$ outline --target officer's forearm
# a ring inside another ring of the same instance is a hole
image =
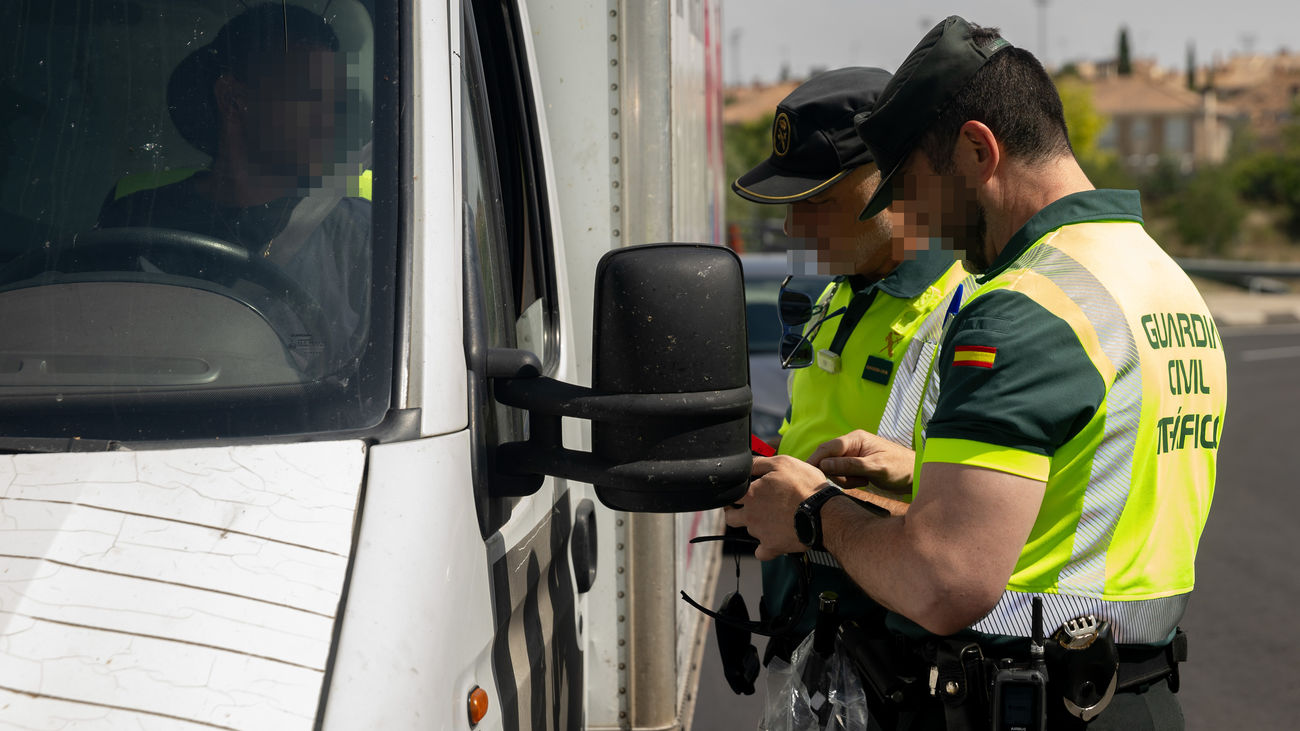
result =
[[[929,464],[916,500],[903,515],[877,519],[846,500],[831,500],[822,509],[823,542],[851,578],[877,602],[938,634],[946,635],[970,625],[992,608],[1000,597],[1035,519],[1044,483],[986,470],[946,464]]]
[[[876,517],[845,500],[831,500],[824,505],[821,512],[824,545],[837,559],[847,574],[873,599],[888,609],[907,616],[908,599],[893,587],[902,585],[896,570],[909,560],[902,549],[904,545],[905,517],[891,509],[891,518]],[[889,508],[885,499],[873,496],[870,502]]]
[[[872,485],[846,490],[846,495],[862,502],[867,502],[885,508],[894,516],[900,516],[906,513],[909,507],[909,503],[899,500],[905,494]]]

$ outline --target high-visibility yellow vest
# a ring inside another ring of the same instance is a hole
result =
[[[858,428],[878,433],[901,444],[910,444],[914,412],[932,410],[937,389],[930,389],[926,400],[925,377],[936,352],[943,323],[960,302],[961,293],[974,291],[974,279],[948,251],[938,249],[904,262],[874,287],[878,289],[858,324],[852,328],[838,357],[838,369],[833,373],[816,364],[791,372],[792,401],[783,426],[779,452],[805,459],[821,444]],[[827,588],[839,594],[841,616],[851,616],[869,602],[827,553],[809,552],[812,594]],[[800,566],[797,557],[784,556],[762,564],[764,601],[771,616],[783,614],[796,588]],[[848,305],[852,298],[872,296],[869,287],[855,293],[850,278],[828,286],[819,303],[828,314]],[[826,320],[811,338],[814,350],[829,350],[842,321],[843,315]],[[794,627],[800,633],[811,631],[816,615],[816,601],[811,601]]]
[[[791,404],[782,427],[779,452],[805,459],[821,444],[858,428],[878,434],[904,445],[911,445],[913,417],[920,405],[927,371],[936,349],[944,318],[959,284],[966,283],[965,292],[970,293],[974,280],[959,263],[949,260],[947,266],[931,267],[923,282],[908,281],[905,286],[891,286],[887,279],[878,284],[879,291],[836,359],[838,368],[832,373],[819,363],[791,372]],[[870,296],[865,293],[855,294],[847,280],[829,285],[820,302],[830,313],[847,307],[854,296]],[[812,339],[813,352],[829,351],[844,315],[825,320]]]
[[[113,200],[119,200],[133,193],[158,188],[185,180],[204,170],[201,168],[177,168],[171,169],[128,174],[121,177],[113,188]],[[373,170],[367,169],[358,174],[346,176],[346,194],[350,197],[357,197],[372,201],[373,183]]]
[[[1226,368],[1222,343],[1210,313],[1192,282],[1144,231],[1136,191],[1091,191],[1066,197],[1042,210],[1015,235],[947,330],[935,368],[942,384],[936,411],[919,437],[917,486],[925,464],[940,462],[977,466],[1046,481],[1046,490],[1039,514],[998,605],[972,629],[990,634],[1028,636],[1032,597],[1044,598],[1046,630],[1087,612],[1109,620],[1118,643],[1162,643],[1173,633],[1194,584],[1194,559],[1214,491],[1216,457],[1226,406]]]

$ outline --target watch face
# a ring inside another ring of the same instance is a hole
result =
[[[794,525],[796,536],[800,542],[809,547],[813,546],[816,540],[815,529],[811,515],[801,506],[796,512],[794,516]]]

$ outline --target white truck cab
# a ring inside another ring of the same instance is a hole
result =
[[[749,469],[749,397],[739,259],[719,245],[723,204],[719,0],[40,0],[0,6],[0,338],[0,728],[337,729],[667,729],[688,727],[706,624],[677,594],[710,595],[718,544],[689,544],[689,538],[721,531],[719,508],[743,494]]]

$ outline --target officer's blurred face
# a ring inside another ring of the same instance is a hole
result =
[[[986,226],[985,211],[976,198],[974,186],[963,177],[954,173],[944,174],[936,172],[924,150],[916,149],[891,179],[893,200],[888,213],[892,219],[892,228],[899,247],[908,241],[923,242],[936,241],[944,247],[960,250],[976,272],[986,271],[990,263],[985,240]]]
[[[792,245],[815,250],[819,273],[835,275],[860,274],[875,278],[883,277],[903,258],[901,249],[896,256],[891,244],[891,220],[887,213],[860,222],[857,218],[879,184],[881,177],[875,163],[869,163],[858,168],[818,195],[787,205],[784,229],[786,234],[793,239]]]

